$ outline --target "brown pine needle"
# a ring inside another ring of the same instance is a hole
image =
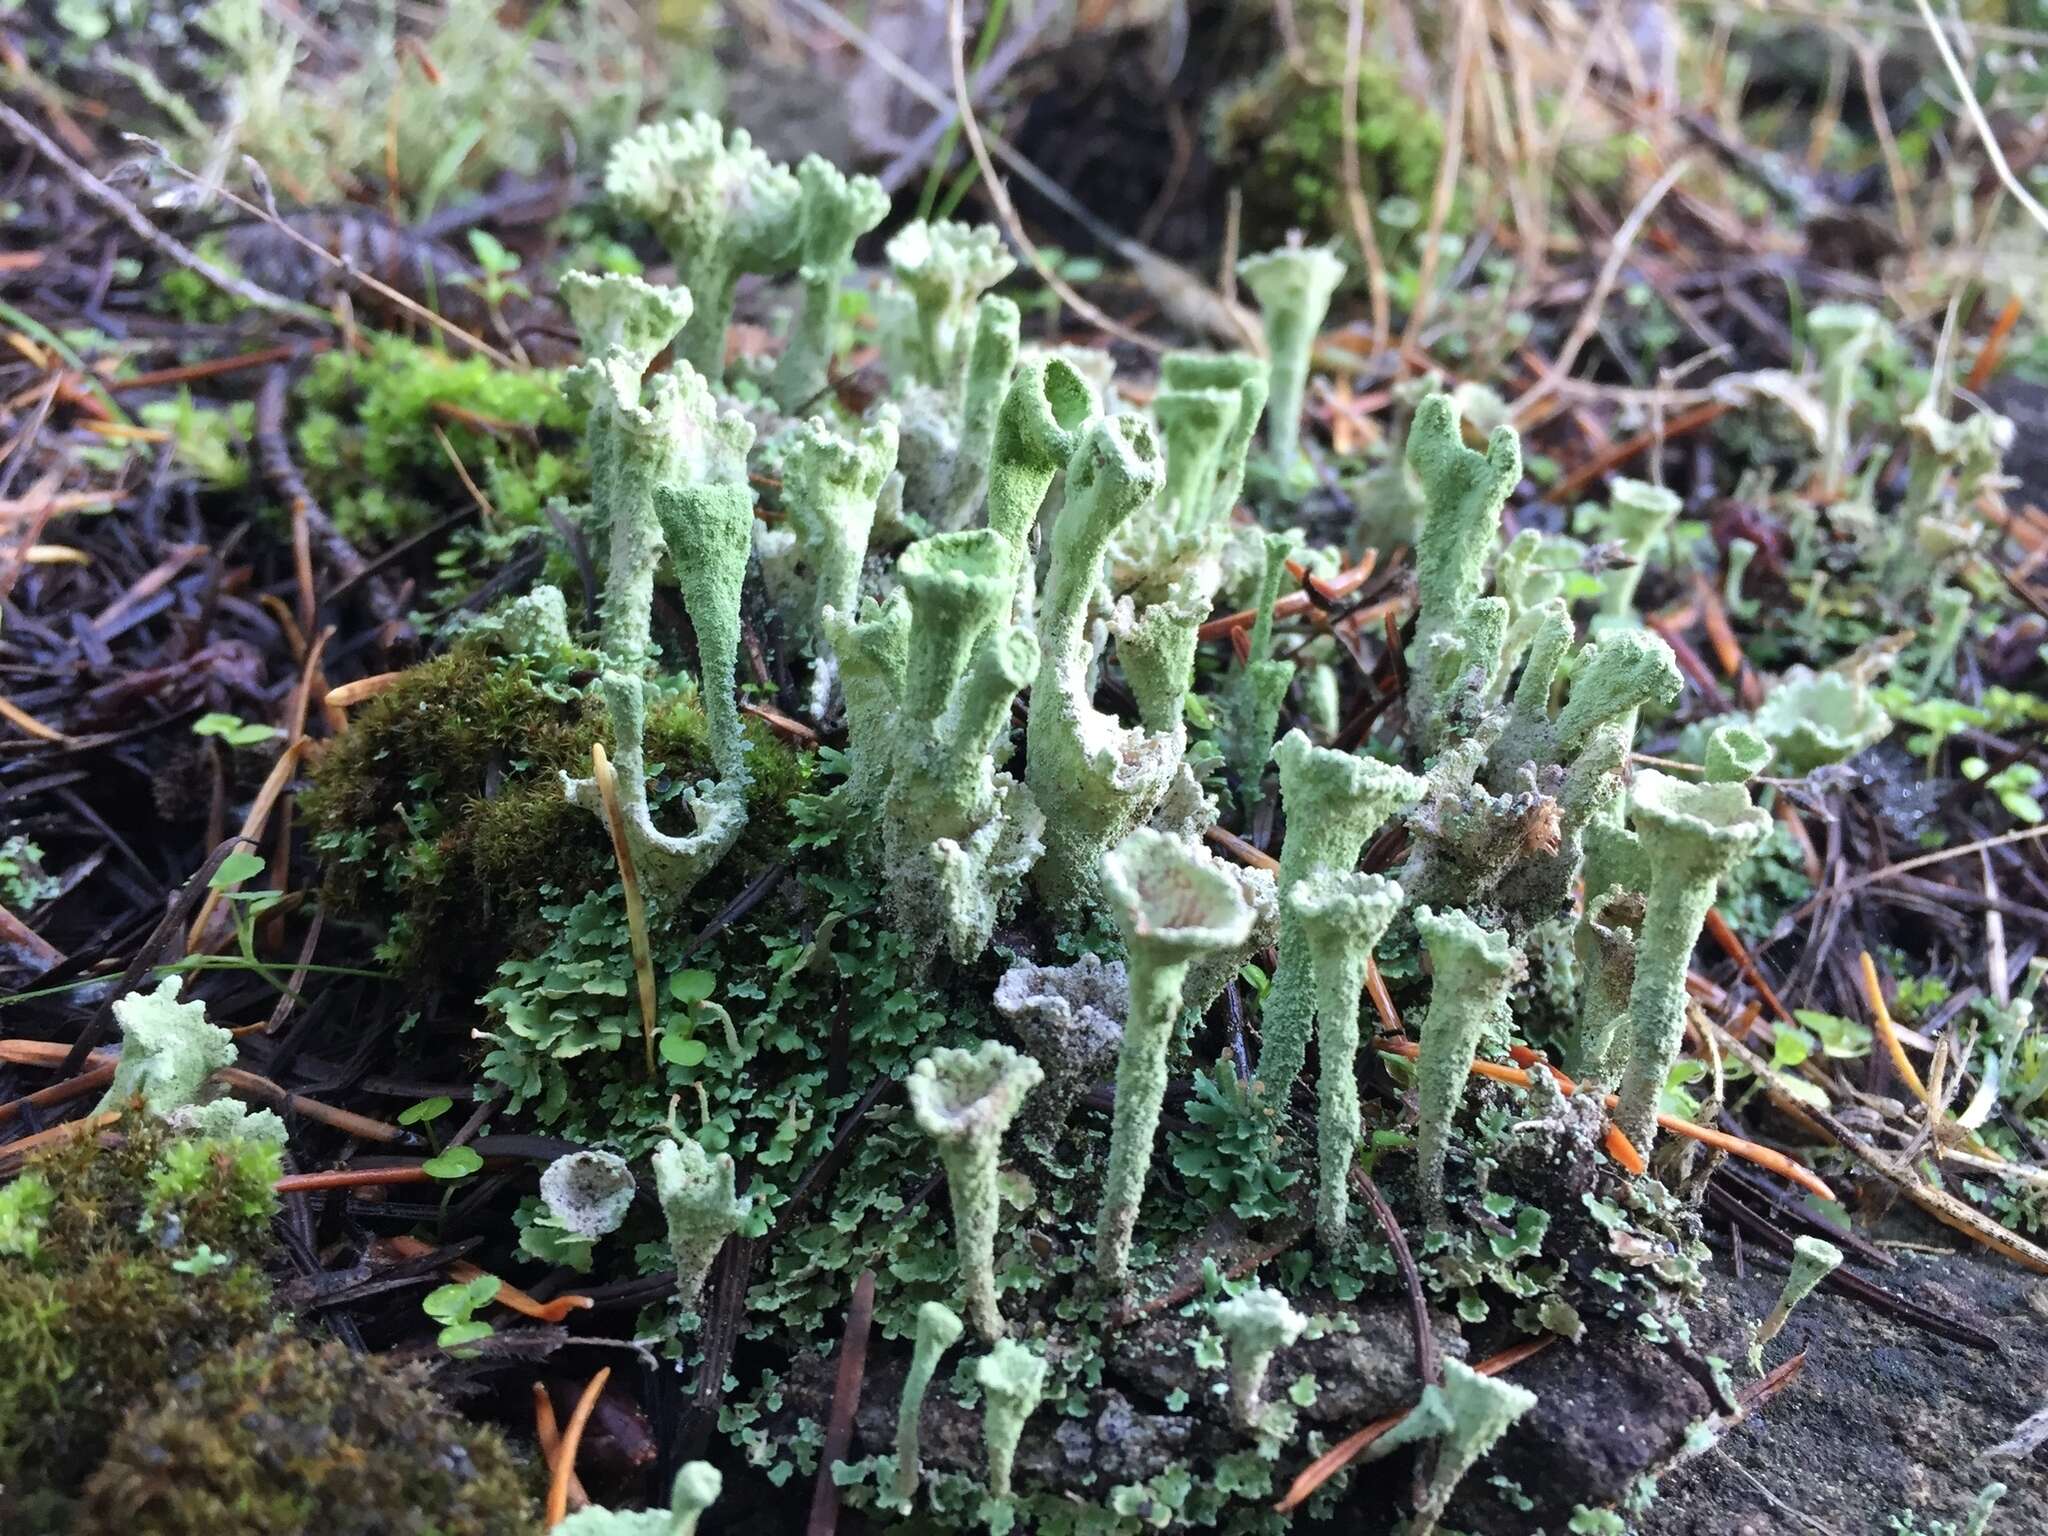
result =
[[[559,1459],[561,1437],[551,1397],[544,1383],[536,1379],[531,1386],[534,1409],[536,1439],[551,1477]],[[587,1494],[572,1469],[566,1506],[571,1511],[587,1506],[590,1501]]]

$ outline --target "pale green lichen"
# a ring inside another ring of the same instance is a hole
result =
[[[208,1022],[201,1000],[180,1001],[181,976],[165,977],[152,992],[133,992],[113,1003],[113,1014],[123,1037],[113,1079],[95,1112],[120,1109],[138,1097],[149,1112],[162,1118],[201,1101],[212,1073],[233,1064],[237,1055],[233,1034]]]
[[[1818,306],[1807,315],[1807,337],[1819,361],[1821,396],[1826,415],[1819,480],[1823,492],[1833,495],[1841,490],[1851,443],[1851,417],[1866,355],[1885,332],[1884,322],[1878,312],[1866,305],[1837,303]]]
[[[1241,943],[1251,927],[1252,913],[1237,882],[1200,848],[1165,833],[1139,828],[1102,858],[1101,884],[1128,952],[1130,1006],[1119,1054],[1112,1133],[1096,1230],[1096,1268],[1105,1281],[1119,1290],[1128,1284],[1130,1251],[1166,1088],[1168,1051],[1181,1008],[1183,984],[1191,961]]]
[[[1008,542],[991,529],[937,535],[908,546],[897,564],[910,618],[901,693],[886,726],[894,752],[882,820],[889,890],[899,921],[924,955],[941,945],[959,962],[975,959],[1040,849],[1044,820],[1031,793],[994,767],[997,746],[1007,740],[1010,704],[1039,667],[1038,645],[1028,631],[1007,625],[1014,585],[1014,563]]]
[[[966,1313],[980,1338],[993,1341],[1004,1333],[995,1284],[994,1245],[1000,1215],[999,1170],[1002,1140],[1028,1093],[1043,1080],[1039,1062],[999,1042],[986,1040],[974,1051],[940,1048],[918,1061],[905,1085],[918,1126],[933,1139],[947,1175]]]
[[[1047,825],[1045,855],[1032,873],[1039,894],[1058,911],[1091,898],[1103,853],[1156,809],[1183,757],[1186,733],[1177,721],[1162,734],[1127,726],[1095,706],[1086,620],[1109,542],[1119,526],[1153,496],[1161,481],[1157,449],[1150,427],[1134,417],[1113,417],[1090,424],[1066,469],[1066,501],[1053,530],[1050,573],[1038,616],[1040,657],[1027,728],[1027,781],[1039,806],[1059,806],[1060,814]]]
[[[723,382],[727,334],[738,278],[745,273],[771,274],[784,270],[798,251],[803,190],[796,176],[756,148],[744,129],[727,134],[715,117],[697,112],[688,117],[642,127],[616,144],[605,168],[605,191],[615,204],[649,224],[676,265],[678,280],[696,302],[678,341],[679,356],[714,386]]]
[[[1654,1140],[1659,1094],[1685,1039],[1686,970],[1722,877],[1749,854],[1770,828],[1770,816],[1753,805],[1746,787],[1730,783],[1688,784],[1651,769],[1639,773],[1630,794],[1631,817],[1648,883],[1628,1009],[1628,1060],[1621,1077],[1616,1125],[1646,1155]]]
[[[1750,1357],[1753,1368],[1761,1370],[1761,1350],[1781,1331],[1793,1310],[1844,1262],[1844,1253],[1834,1244],[1818,1237],[1802,1236],[1794,1239],[1791,1263],[1780,1293],[1769,1312],[1756,1328],[1752,1338]]]
[[[539,1183],[540,1198],[553,1225],[581,1239],[594,1240],[618,1229],[630,1207],[638,1186],[625,1159],[601,1149],[584,1149],[553,1160],[542,1173]]]
[[[1424,906],[1414,912],[1415,925],[1429,954],[1432,976],[1429,1006],[1421,1030],[1421,1049],[1417,1072],[1418,1121],[1417,1144],[1419,1203],[1433,1225],[1442,1220],[1445,1171],[1451,1131],[1476,1054],[1490,1027],[1504,1022],[1508,990],[1524,968],[1522,958],[1501,932],[1484,930],[1462,911],[1435,912]]]
[[[1318,1240],[1327,1253],[1339,1252],[1347,1231],[1351,1173],[1361,1133],[1356,1064],[1360,1032],[1360,1000],[1374,950],[1401,906],[1401,886],[1383,877],[1340,869],[1315,872],[1291,885],[1287,898],[1296,927],[1310,951],[1316,983],[1319,1066],[1317,1138],[1319,1171],[1316,1216]]]
[[[695,1309],[707,1276],[720,1250],[751,1213],[751,1198],[736,1196],[736,1167],[730,1155],[709,1153],[696,1139],[685,1138],[679,1142],[663,1139],[654,1149],[652,1161],[657,1199],[666,1219],[669,1245],[676,1272],[676,1299],[686,1311]]]
[[[1511,426],[1496,427],[1484,455],[1466,448],[1461,438],[1458,409],[1449,396],[1433,395],[1420,404],[1408,436],[1407,459],[1419,482],[1427,509],[1416,552],[1418,615],[1410,651],[1409,714],[1423,757],[1433,754],[1443,738],[1442,699],[1459,673],[1475,665],[1491,671],[1500,653],[1506,621],[1505,608],[1493,615],[1481,597],[1486,559],[1497,543],[1502,510],[1521,475],[1520,441]]]
[[[1015,1456],[1026,1423],[1041,1401],[1048,1366],[1044,1358],[1014,1340],[1004,1339],[976,1363],[976,1380],[984,1395],[984,1439],[990,1490],[995,1499],[1004,1500],[1011,1498]]]
[[[1707,782],[1744,783],[1764,771],[1771,763],[1773,747],[1758,731],[1738,721],[1725,724],[1714,731],[1709,738],[1704,756],[1704,775]]]
[[[1313,346],[1346,265],[1327,247],[1296,244],[1243,258],[1238,265],[1238,274],[1259,302],[1270,369],[1266,415],[1268,448],[1283,484],[1295,477],[1299,458],[1300,419]]]
[[[795,174],[801,196],[796,211],[796,256],[802,293],[801,306],[775,370],[772,389],[777,403],[792,413],[805,408],[827,388],[839,290],[853,263],[854,246],[861,236],[879,225],[889,212],[889,196],[878,181],[865,175],[847,176],[825,158],[812,153],[800,163]]]
[[[965,1328],[959,1317],[941,1302],[927,1301],[918,1309],[912,1357],[902,1390],[897,1419],[893,1489],[899,1506],[909,1508],[921,1480],[920,1429],[923,1403],[940,1359],[960,1338]]]
[[[1232,1421],[1239,1430],[1250,1434],[1258,1429],[1262,1413],[1263,1388],[1274,1354],[1297,1341],[1309,1320],[1294,1309],[1282,1293],[1258,1285],[1211,1306],[1210,1318],[1224,1339],[1229,1388],[1229,1405]]]
[[[1616,544],[1621,564],[1601,575],[1600,616],[1613,623],[1633,620],[1634,600],[1648,556],[1676,520],[1683,503],[1670,489],[1626,477],[1614,478],[1602,532]]]
[[[618,275],[569,274],[560,287],[590,349],[589,359],[567,376],[570,388],[586,402],[595,512],[608,542],[608,571],[601,606],[600,646],[608,665],[598,680],[610,720],[622,828],[642,879],[654,886],[686,891],[728,851],[745,823],[745,745],[734,700],[741,592],[749,550],[753,494],[746,482],[746,456],[754,429],[737,413],[720,410],[701,376],[681,366],[643,384],[644,371],[692,309],[688,295]],[[687,797],[697,830],[681,838],[662,833],[653,824],[647,793],[644,747],[654,574],[663,552],[670,557],[697,640],[700,693],[719,779],[696,786]],[[568,798],[601,817],[606,813],[596,782],[563,775]]]
[[[1803,776],[1825,766],[1845,761],[1882,739],[1891,730],[1892,719],[1863,682],[1841,671],[1816,672],[1797,666],[1781,677],[1752,717],[1754,728],[1774,749],[1773,767],[1790,776]]]
[[[1270,659],[1275,608],[1297,540],[1293,536],[1269,533],[1262,537],[1263,567],[1247,649],[1226,685],[1223,699],[1225,756],[1241,784],[1246,805],[1256,804],[1262,797],[1265,766],[1271,755],[1280,709],[1295,671],[1291,662]]]
[[[1080,1094],[1113,1073],[1130,998],[1125,965],[1086,953],[1070,966],[1052,967],[1019,962],[1004,973],[993,995],[993,1004],[1045,1071],[1045,1081],[1025,1112],[1026,1130],[1046,1145],[1056,1142]]]
[[[993,227],[918,220],[906,225],[889,242],[885,251],[894,277],[914,302],[914,325],[901,340],[905,352],[890,358],[892,376],[900,383],[914,380],[936,390],[957,408],[965,395],[978,322],[980,296],[1015,270],[1015,261],[1003,247],[999,233]]]
[[[670,1509],[616,1512],[593,1505],[570,1515],[553,1528],[557,1536],[695,1536],[701,1517],[722,1494],[723,1476],[710,1462],[692,1461],[680,1467],[673,1482]]]
[[[1291,731],[1275,749],[1286,821],[1278,873],[1279,919],[1279,962],[1262,1008],[1262,1044],[1256,1072],[1267,1093],[1281,1102],[1303,1066],[1315,1007],[1315,972],[1299,917],[1287,896],[1297,882],[1319,872],[1353,870],[1366,844],[1390,818],[1419,799],[1426,787],[1423,779],[1375,759],[1315,746],[1299,731]]]
[[[1537,1395],[1511,1382],[1482,1374],[1453,1356],[1443,1358],[1443,1382],[1426,1386],[1416,1407],[1365,1453],[1365,1460],[1375,1460],[1400,1447],[1428,1439],[1440,1440],[1435,1465],[1405,1536],[1428,1536],[1436,1529],[1458,1484],[1510,1427],[1536,1405]]]

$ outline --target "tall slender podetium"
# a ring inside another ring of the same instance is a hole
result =
[[[1111,1144],[1096,1234],[1097,1270],[1104,1280],[1119,1290],[1128,1284],[1130,1251],[1166,1087],[1168,1051],[1181,1006],[1182,987],[1191,961],[1244,942],[1254,917],[1237,881],[1198,846],[1153,829],[1138,829],[1102,859],[1102,886],[1128,950],[1130,1009],[1119,1054]]]

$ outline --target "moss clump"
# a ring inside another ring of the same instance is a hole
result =
[[[163,1379],[267,1326],[275,1309],[261,1261],[270,1251],[269,1222],[279,1155],[268,1142],[171,1136],[138,1113],[123,1118],[123,1134],[104,1145],[85,1139],[45,1152],[1,1195],[12,1217],[0,1227],[0,1393],[0,1530],[55,1530],[126,1409]]]
[[[563,796],[560,773],[588,773],[592,742],[610,743],[600,703],[557,670],[520,656],[499,656],[474,637],[410,671],[392,689],[363,705],[315,768],[312,788],[301,801],[326,867],[325,897],[338,911],[368,919],[386,932],[380,955],[411,976],[449,985],[486,979],[509,947],[544,942],[543,888],[574,897],[617,876],[604,826]],[[786,851],[791,830],[786,807],[808,779],[808,761],[749,718],[749,824],[737,851],[746,865]],[[647,715],[646,756],[666,784],[692,783],[713,771],[704,715],[686,694],[656,700]]]
[[[395,336],[372,335],[365,353],[337,349],[315,359],[298,394],[305,412],[296,432],[297,451],[311,487],[347,537],[401,538],[428,525],[466,493],[434,429],[438,427],[504,523],[520,528],[538,522],[549,497],[583,495],[588,475],[572,450],[582,413],[565,395],[557,372],[501,370],[480,355],[456,355]]]
[[[81,1530],[146,1530],[156,1536],[267,1536],[277,1532],[318,1530],[333,1536],[521,1536],[539,1528],[528,1476],[495,1431],[467,1424],[436,1398],[419,1370],[286,1336],[268,1336],[217,1356],[167,1381],[150,1404],[130,1414],[85,1490]]]
[[[1282,58],[1219,102],[1211,123],[1211,141],[1219,161],[1236,168],[1244,194],[1245,238],[1249,249],[1277,241],[1297,228],[1310,240],[1350,234],[1344,204],[1342,91],[1345,7],[1316,0],[1296,9],[1303,26],[1311,79]],[[1357,132],[1360,173],[1367,205],[1377,212],[1384,201],[1396,198],[1427,206],[1444,146],[1442,120],[1406,87],[1395,64],[1374,57],[1370,46],[1360,61]],[[1376,217],[1383,246],[1399,231]]]

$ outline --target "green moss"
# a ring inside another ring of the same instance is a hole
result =
[[[170,1136],[145,1117],[133,1114],[108,1146],[83,1138],[40,1155],[12,1188],[43,1188],[34,1200],[10,1199],[12,1239],[0,1259],[0,1425],[0,1528],[55,1530],[126,1408],[162,1380],[268,1324],[275,1310],[260,1260],[268,1255],[278,1153],[263,1143]]]
[[[374,921],[385,934],[380,955],[411,976],[445,982],[486,978],[509,947],[542,941],[544,889],[580,894],[616,878],[616,867],[603,824],[565,799],[559,773],[588,773],[591,744],[608,738],[600,702],[577,691],[572,680],[524,658],[496,656],[477,638],[409,671],[395,687],[361,706],[317,766],[302,805],[326,867],[325,898],[340,912]],[[736,851],[746,868],[783,855],[792,829],[787,806],[806,784],[810,763],[750,717],[744,726],[750,743],[749,822]],[[692,782],[712,772],[709,732],[692,696],[679,693],[658,699],[649,711],[645,745],[651,769],[673,784]]]
[[[1211,124],[1211,140],[1219,159],[1238,168],[1244,198],[1246,248],[1259,248],[1299,228],[1310,240],[1350,234],[1342,169],[1342,91],[1345,17],[1343,5],[1313,0],[1298,8],[1315,79],[1309,82],[1283,58],[1219,103]],[[1426,207],[1434,185],[1443,145],[1443,124],[1429,106],[1408,92],[1396,64],[1374,57],[1369,47],[1360,64],[1357,137],[1361,179],[1368,207],[1377,211],[1384,200],[1398,197]],[[1390,224],[1375,219],[1383,246],[1398,233]]]
[[[426,526],[469,495],[435,432],[437,426],[504,524],[523,527],[538,522],[550,496],[579,497],[588,479],[571,446],[582,425],[582,413],[564,397],[560,375],[550,371],[512,372],[475,355],[456,355],[394,336],[371,335],[365,354],[338,349],[317,357],[298,392],[302,409],[294,446],[309,484],[343,533],[354,539],[403,537]]]
[[[252,1341],[166,1381],[151,1403],[129,1414],[86,1490],[80,1529],[149,1531],[159,1536],[266,1536],[274,1532],[319,1530],[337,1536],[411,1532],[419,1536],[522,1536],[537,1528],[531,1478],[494,1431],[466,1424],[434,1395],[417,1368],[404,1368],[330,1344],[273,1336]]]

